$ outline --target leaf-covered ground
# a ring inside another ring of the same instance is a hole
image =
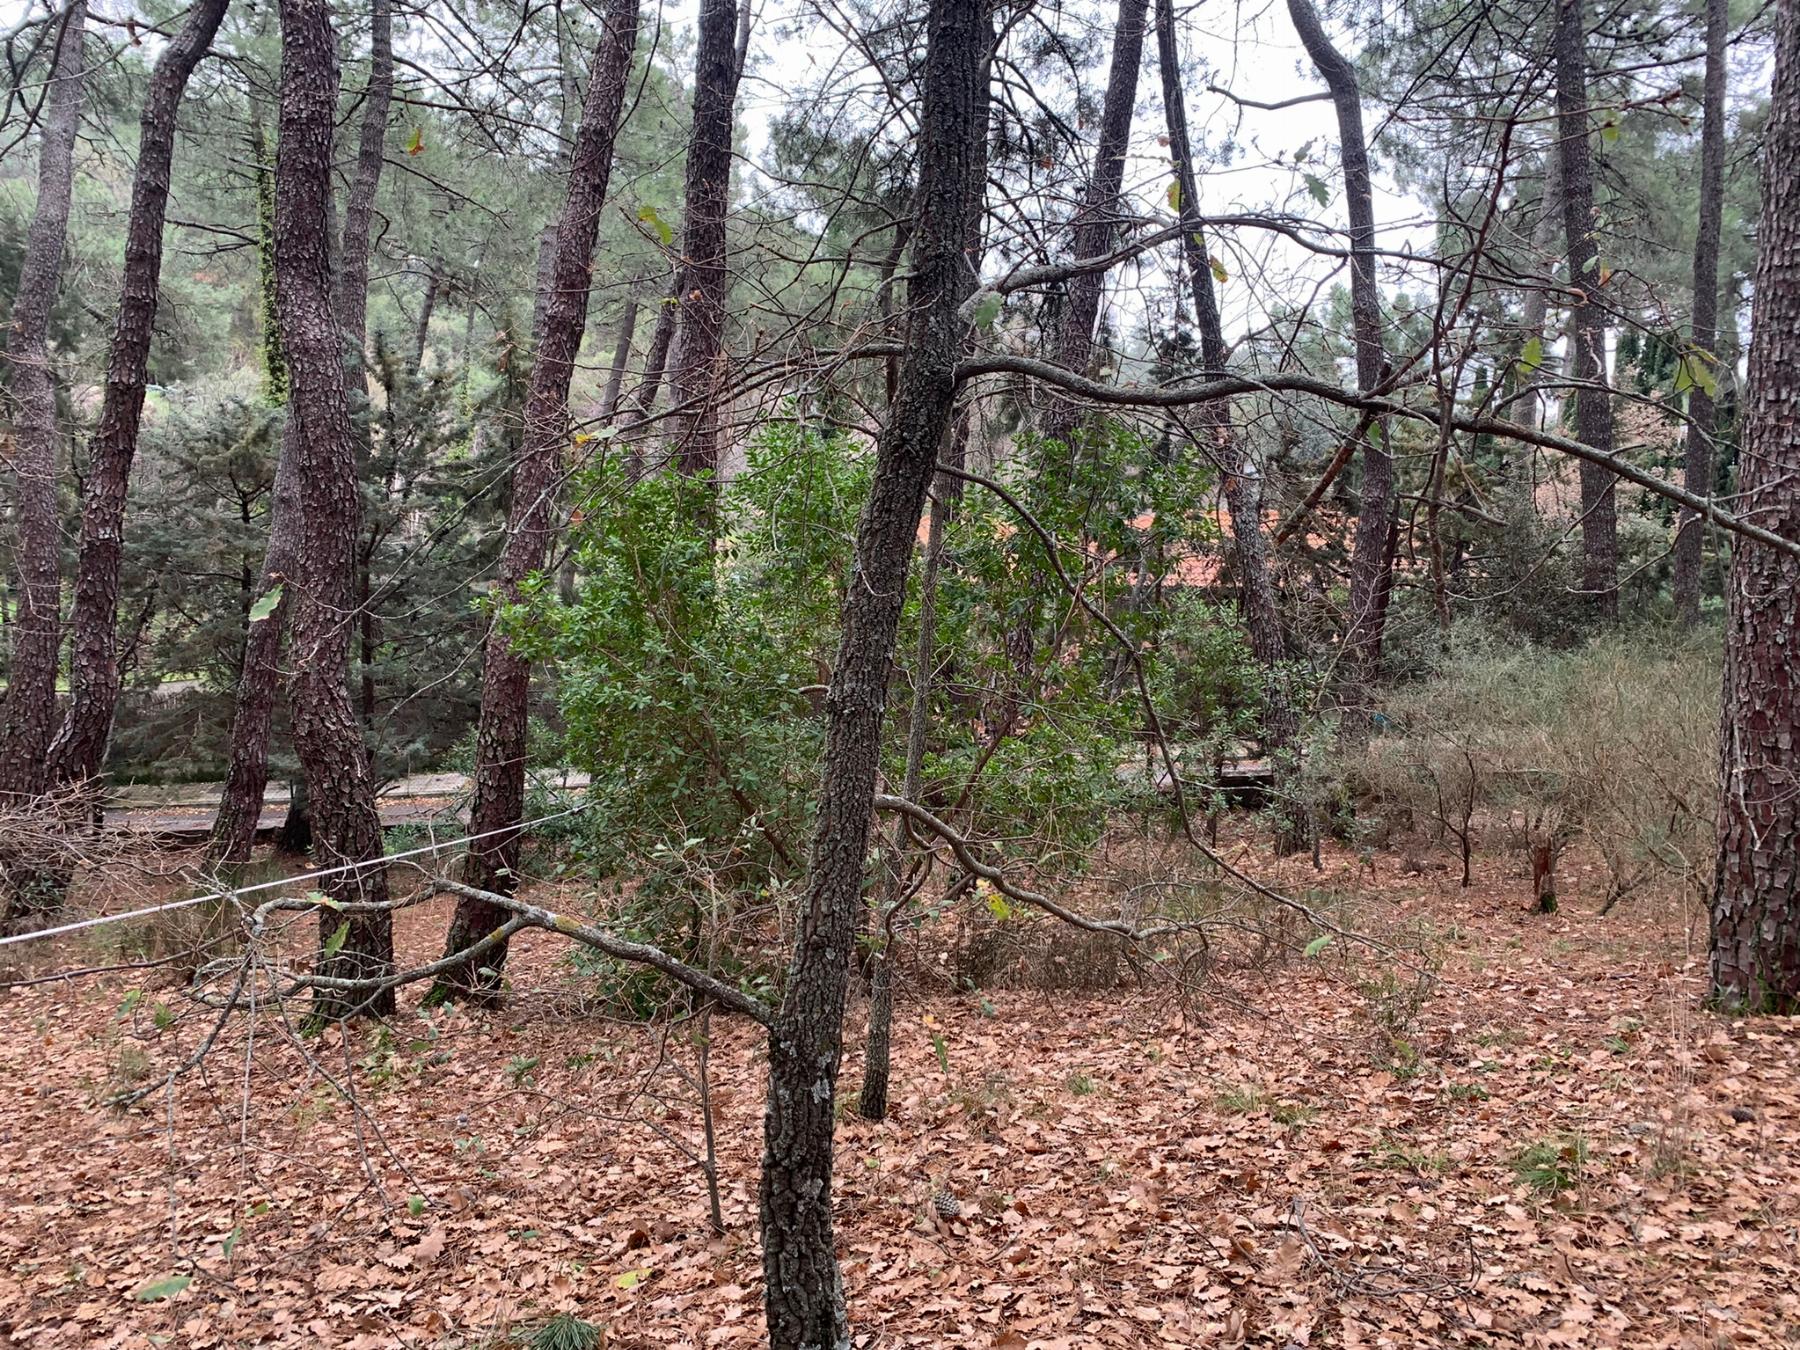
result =
[[[1483,862],[1473,891],[1344,859],[1324,883],[1359,892],[1358,923],[1372,932],[1431,930],[1444,981],[1415,1011],[1405,970],[1343,949],[1221,973],[1209,996],[1185,999],[1153,984],[1098,996],[1023,991],[960,995],[915,979],[901,1007],[892,1118],[878,1126],[846,1113],[836,1159],[840,1242],[859,1346],[1426,1345],[1700,1347],[1800,1344],[1800,1029],[1782,1020],[1721,1020],[1698,1010],[1703,937],[1677,907],[1628,902],[1604,919],[1578,888],[1557,916],[1526,915],[1523,882],[1502,858]],[[534,933],[513,957],[520,997],[500,1015],[416,1014],[416,990],[392,1028],[298,1045],[269,1013],[228,1027],[201,1071],[121,1112],[104,1095],[157,1077],[192,1052],[211,1022],[179,996],[119,974],[1,992],[0,1343],[21,1346],[504,1346],[561,1309],[607,1327],[608,1346],[756,1346],[761,1337],[755,1205],[762,1069],[754,1027],[715,1020],[711,1069],[725,1233],[708,1228],[691,1026],[663,1036],[593,1016],[557,939]],[[415,960],[434,955],[444,915],[430,907],[402,916],[398,943]],[[93,958],[91,948],[36,956],[37,971]],[[953,1194],[961,1214],[945,1221],[930,1201]],[[862,1076],[859,1047],[842,1076],[849,1092]]]

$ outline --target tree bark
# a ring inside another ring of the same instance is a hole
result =
[[[1729,9],[1725,0],[1706,0],[1706,49],[1697,232],[1693,259],[1692,350],[1687,356],[1692,372],[1714,381],[1722,366],[1718,359],[1718,276],[1724,193],[1726,54]],[[1714,394],[1697,379],[1689,387],[1683,485],[1692,493],[1706,496],[1712,493],[1713,443],[1717,422]],[[1699,623],[1704,539],[1701,521],[1694,511],[1681,511],[1674,548],[1673,585],[1676,616],[1682,628]]]
[[[918,521],[954,400],[963,326],[956,313],[975,282],[964,248],[985,183],[988,72],[994,33],[986,5],[962,0],[932,0],[920,122],[915,241],[899,385],[878,442],[874,479],[857,531],[854,574],[843,604],[841,644],[827,702],[827,730],[810,873],[783,1002],[771,1031],[760,1203],[768,1333],[772,1350],[848,1350],[849,1332],[833,1242],[831,1190],[834,1107],[850,961],[861,904],[887,689]]]
[[[1305,820],[1287,794],[1299,723],[1286,683],[1287,651],[1261,510],[1261,478],[1254,465],[1246,465],[1228,401],[1218,400],[1202,406],[1201,413],[1222,476],[1240,578],[1241,608],[1253,654],[1263,672],[1264,712],[1262,724],[1266,752],[1276,767],[1276,849],[1282,856],[1300,850],[1306,843]],[[1169,142],[1183,224],[1182,245],[1194,301],[1204,370],[1209,377],[1225,373],[1227,354],[1211,268],[1201,230],[1198,193],[1181,79],[1173,0],[1156,0],[1159,60]]]
[[[339,74],[327,0],[280,0],[282,59],[276,174],[276,280],[283,350],[289,366],[303,528],[291,603],[289,702],[313,815],[316,859],[327,868],[373,864],[321,878],[323,892],[339,902],[385,903],[389,889],[380,859],[383,841],[367,747],[350,699],[347,672],[359,518],[356,436],[346,390],[345,353],[332,305],[332,270],[328,237],[333,126]],[[392,971],[391,918],[385,911],[344,916],[321,909],[319,971],[339,978],[371,979]],[[388,1013],[394,1005],[391,989],[361,1002],[322,989],[315,994],[314,1018],[325,1019],[361,1012]]]
[[[17,480],[16,606],[8,690],[0,714],[0,795],[36,796],[49,786],[47,753],[55,729],[57,672],[60,642],[60,588],[56,402],[49,350],[49,321],[61,278],[73,184],[73,149],[81,115],[86,74],[84,52],[87,0],[72,0],[61,16],[39,150],[37,198],[6,338],[3,371],[11,401],[11,456]]]
[[[496,605],[516,603],[527,578],[543,566],[554,531],[553,513],[562,448],[568,437],[568,398],[576,358],[586,324],[593,254],[638,30],[638,0],[610,0],[602,26],[570,170],[568,196],[558,229],[554,268],[526,402],[521,450],[513,474],[507,534],[494,593]],[[474,888],[511,896],[516,886],[524,801],[530,667],[495,616],[485,641],[471,836],[486,836],[471,845],[464,879]],[[478,968],[458,967],[441,976],[429,998],[464,997],[488,1002],[497,997],[506,951],[504,943],[483,955]],[[504,922],[504,913],[489,902],[462,896],[449,927],[444,954],[460,952]]]
[[[1072,253],[1075,258],[1098,258],[1110,252],[1118,229],[1119,204],[1145,34],[1148,0],[1119,0],[1111,59],[1094,162],[1087,189],[1073,221]],[[1105,273],[1094,269],[1070,279],[1066,291],[1066,306],[1058,336],[1057,363],[1079,374],[1087,374],[1093,358],[1094,337]],[[1080,423],[1080,405],[1064,395],[1054,393],[1044,421],[1045,436],[1066,442]]]
[[[1329,90],[1338,123],[1346,208],[1350,224],[1352,333],[1359,390],[1366,393],[1381,383],[1386,365],[1376,273],[1372,183],[1363,121],[1360,91],[1354,67],[1330,42],[1310,0],[1288,0],[1289,15],[1314,65]],[[1389,543],[1397,516],[1397,501],[1388,425],[1377,421],[1363,440],[1359,510],[1352,551],[1348,620],[1345,637],[1342,692],[1351,730],[1363,730],[1369,722],[1371,691],[1378,674],[1391,562]]]
[[[210,47],[229,0],[195,0],[181,29],[165,48],[151,74],[140,119],[140,142],[127,221],[123,278],[111,344],[99,426],[90,442],[75,595],[71,616],[71,705],[50,749],[51,777],[62,782],[93,778],[103,766],[121,682],[117,653],[118,609],[126,500],[146,392],[148,359],[159,298],[160,268],[178,109],[190,75]]]
[[[686,158],[682,250],[684,280],[680,300],[681,323],[673,379],[674,398],[687,409],[681,417],[674,458],[683,474],[717,473],[719,466],[719,398],[726,298],[729,283],[726,229],[739,66],[737,55],[739,17],[734,0],[700,0],[692,126]]]
[[[1800,828],[1800,672],[1792,658],[1800,640],[1800,559],[1752,540],[1734,541],[1726,638],[1718,860],[1711,910],[1711,988],[1716,1004],[1741,1011],[1800,1012]],[[1789,540],[1800,540],[1800,0],[1780,0],[1775,21],[1775,72],[1764,139],[1764,184],[1739,483],[1744,512]]]
[[[280,660],[290,606],[288,588],[296,573],[302,526],[302,504],[300,499],[298,427],[291,413],[283,426],[269,513],[269,535],[261,574],[263,596],[280,587],[272,613],[249,623],[236,692],[224,787],[208,846],[209,863],[233,868],[251,857],[267,787],[270,730],[281,677]]]
[[[1590,115],[1587,96],[1587,63],[1583,0],[1559,0],[1555,53],[1559,142],[1563,166],[1563,208],[1570,284],[1580,296],[1573,308],[1572,331],[1576,439],[1609,453],[1613,446],[1613,420],[1605,354],[1606,313],[1599,297],[1602,275],[1595,234]],[[1615,475],[1585,461],[1580,468],[1583,555],[1582,588],[1597,615],[1606,621],[1618,618],[1618,556]]]

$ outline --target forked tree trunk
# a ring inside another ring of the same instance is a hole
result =
[[[5,342],[3,374],[11,404],[11,457],[17,480],[16,596],[9,684],[0,716],[0,795],[35,797],[48,787],[47,754],[55,727],[57,674],[60,642],[60,590],[56,402],[49,352],[49,323],[62,272],[73,182],[73,149],[81,114],[86,73],[84,59],[86,0],[72,0],[61,17],[45,102],[38,168],[37,198]]]
[[[1289,15],[1314,65],[1330,92],[1340,133],[1340,154],[1350,228],[1352,330],[1358,388],[1367,392],[1382,381],[1385,362],[1376,267],[1372,185],[1359,86],[1354,67],[1331,43],[1310,0],[1288,0]],[[1368,726],[1373,685],[1378,675],[1392,557],[1390,543],[1397,517],[1396,485],[1387,424],[1378,421],[1363,441],[1359,511],[1352,551],[1348,620],[1345,634],[1342,691],[1350,729],[1360,732]]]
[[[519,459],[513,470],[507,534],[494,593],[496,604],[516,603],[527,577],[543,567],[554,530],[554,509],[562,449],[569,435],[568,399],[575,361],[586,324],[593,254],[638,30],[638,0],[611,0],[604,18],[571,165],[567,200],[559,224],[552,279],[546,293],[539,347],[532,366]],[[471,887],[511,896],[516,889],[525,788],[530,666],[499,622],[492,622],[486,637],[470,832],[473,837],[464,877]],[[443,975],[428,998],[465,997],[485,1001],[496,997],[507,950],[503,945]],[[460,898],[446,938],[446,956],[465,950],[504,921],[505,912],[489,902]]]
[[[1087,188],[1072,225],[1072,257],[1083,259],[1106,256],[1117,237],[1121,191],[1142,56],[1148,0],[1119,0],[1110,65],[1094,162]],[[1079,375],[1086,375],[1093,360],[1094,336],[1104,284],[1104,271],[1092,270],[1070,278],[1057,343],[1057,363]],[[1067,441],[1081,423],[1081,404],[1054,392],[1042,426],[1046,437]]]
[[[1611,452],[1614,429],[1605,353],[1606,314],[1599,296],[1603,276],[1595,234],[1590,112],[1587,96],[1587,68],[1584,0],[1559,0],[1555,48],[1559,145],[1563,160],[1563,203],[1569,283],[1578,295],[1572,314],[1573,378],[1578,382],[1575,394],[1575,438],[1592,447]],[[1583,459],[1579,468],[1583,551],[1582,588],[1595,613],[1606,621],[1618,618],[1618,556],[1615,475]]]
[[[140,142],[127,221],[123,278],[111,344],[99,426],[90,442],[75,595],[70,622],[73,637],[70,670],[71,704],[50,751],[52,778],[70,782],[92,778],[103,766],[121,683],[117,649],[118,608],[127,492],[146,392],[148,358],[158,304],[163,238],[178,109],[192,71],[210,47],[229,0],[195,0],[182,27],[158,59],[149,82],[140,121]]]
[[[849,1331],[834,1246],[831,1207],[834,1109],[850,963],[860,911],[889,676],[920,513],[952,407],[964,329],[956,313],[975,282],[963,249],[985,184],[988,77],[994,33],[986,5],[965,0],[932,0],[920,122],[913,267],[905,310],[904,357],[894,402],[878,440],[874,480],[857,529],[855,582],[845,593],[840,648],[827,702],[827,731],[809,878],[785,994],[771,1033],[760,1205],[768,1334],[772,1350],[848,1350]]]
[[[314,819],[315,857],[324,868],[376,864],[321,877],[323,891],[338,902],[386,903],[389,888],[380,859],[383,841],[367,747],[350,699],[347,672],[359,513],[355,430],[347,400],[344,350],[334,313],[328,231],[333,128],[339,73],[327,0],[281,0],[280,118],[277,149],[275,264],[283,350],[289,367],[303,528],[291,594],[289,704]],[[392,970],[391,916],[385,912],[343,914],[320,909],[320,973],[350,979],[378,978]],[[314,1017],[322,1019],[364,1011],[386,1014],[394,1006],[392,989],[359,1001],[322,989],[315,996]]]
[[[234,867],[251,855],[267,785],[270,735],[281,676],[280,660],[292,608],[290,590],[298,564],[304,527],[298,463],[297,423],[291,414],[283,430],[269,514],[269,534],[262,571],[265,597],[281,587],[273,612],[251,624],[238,681],[221,806],[209,838],[208,857],[214,863]],[[371,0],[371,72],[365,95],[357,163],[346,202],[336,284],[332,289],[332,314],[340,332],[342,380],[357,442],[357,462],[367,457],[366,423],[359,429],[355,417],[366,412],[367,388],[364,354],[370,251],[374,204],[382,169],[393,78],[390,0]],[[312,838],[309,796],[296,792],[283,831],[285,847]],[[264,338],[270,390],[278,402],[285,395],[287,360],[281,349],[278,317],[276,334]],[[368,594],[369,577],[358,548],[357,600]],[[360,623],[370,648],[375,633],[366,617]],[[252,138],[263,154],[261,133]],[[362,660],[365,680],[370,662]]]
[[[1728,30],[1728,0],[1706,0],[1706,50],[1697,231],[1693,260],[1693,283],[1690,370],[1701,378],[1690,380],[1683,483],[1690,493],[1708,497],[1712,491],[1713,443],[1717,421],[1715,401],[1707,382],[1718,379],[1718,276],[1724,192],[1726,53]],[[1677,621],[1685,628],[1699,623],[1704,536],[1698,514],[1683,508],[1679,516],[1673,566],[1673,588]]]
[[[1291,762],[1298,737],[1298,720],[1286,683],[1287,652],[1261,509],[1261,476],[1245,462],[1229,403],[1218,401],[1203,406],[1199,413],[1212,438],[1211,450],[1221,470],[1240,577],[1241,607],[1252,651],[1264,675],[1263,732],[1266,752],[1276,768],[1276,849],[1283,856],[1300,850],[1306,842],[1305,818],[1287,790],[1294,776]],[[1173,0],[1156,0],[1159,60],[1170,150],[1174,165],[1180,216],[1183,220],[1182,245],[1194,302],[1204,370],[1209,379],[1225,374],[1227,354],[1211,268],[1201,231],[1199,201],[1181,79]]]
[[[686,160],[682,249],[684,277],[680,299],[680,334],[673,377],[674,398],[683,408],[675,448],[675,461],[684,474],[718,473],[720,451],[719,396],[728,283],[726,229],[737,87],[740,74],[737,52],[739,17],[734,0],[700,0],[692,124]]]
[[[1800,672],[1793,657],[1800,644],[1800,559],[1744,539],[1734,541],[1726,641],[1718,862],[1711,908],[1711,984],[1714,1001],[1733,1010],[1800,1013],[1800,757]],[[1764,188],[1754,292],[1753,340],[1749,362],[1737,508],[1749,519],[1800,543],[1800,0],[1780,0],[1775,21],[1775,72],[1764,139]]]

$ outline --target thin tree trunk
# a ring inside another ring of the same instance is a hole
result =
[[[280,659],[286,633],[288,601],[286,584],[295,572],[302,525],[296,428],[291,416],[283,423],[268,515],[269,531],[261,573],[262,597],[274,594],[274,608],[265,618],[248,621],[235,695],[221,804],[209,837],[207,859],[212,865],[233,868],[250,859],[267,788],[270,730],[281,677]],[[275,291],[273,175],[269,168],[267,139],[257,113],[250,136],[256,171],[259,270],[264,331],[261,345],[267,397],[276,405],[285,405],[289,390]]]
[[[931,701],[937,658],[937,591],[947,526],[960,484],[942,473],[936,478],[931,496],[921,578],[918,637],[914,657],[913,689],[902,791],[907,801],[919,801],[931,719]],[[858,1111],[868,1120],[882,1120],[886,1117],[891,1065],[891,1032],[893,1007],[894,927],[896,907],[906,899],[903,883],[897,878],[891,896],[876,915],[863,1079],[858,1099]],[[960,468],[965,464],[971,415],[966,408],[951,437],[950,465]],[[903,827],[898,832],[900,843],[906,839]]]
[[[1712,494],[1713,446],[1717,417],[1713,391],[1705,384],[1718,378],[1718,276],[1724,192],[1726,53],[1728,33],[1728,0],[1706,0],[1706,50],[1697,233],[1693,259],[1692,350],[1687,356],[1690,367],[1684,473],[1684,484],[1691,493],[1708,497]],[[1704,535],[1696,512],[1681,510],[1674,549],[1673,586],[1677,621],[1685,628],[1699,623]]]
[[[899,388],[878,442],[874,481],[856,533],[856,578],[843,603],[841,644],[827,702],[828,718],[811,867],[795,953],[770,1041],[760,1206],[768,1335],[772,1350],[847,1350],[850,1336],[833,1239],[831,1192],[834,1109],[850,963],[860,909],[889,676],[920,513],[952,407],[963,332],[956,312],[975,282],[963,249],[985,184],[988,77],[994,33],[986,5],[961,0],[931,0],[920,127],[915,242]]]
[[[1587,445],[1611,452],[1614,430],[1605,354],[1605,310],[1599,299],[1602,274],[1595,234],[1590,115],[1587,94],[1587,68],[1584,0],[1559,0],[1555,53],[1559,142],[1563,161],[1563,202],[1569,281],[1579,295],[1572,314],[1573,375],[1575,380],[1575,437]],[[1618,618],[1618,556],[1615,475],[1584,460],[1580,466],[1583,553],[1582,588],[1596,614],[1607,621]]]
[[[681,274],[678,270],[674,283],[659,305],[657,320],[647,352],[643,377],[634,394],[634,402],[640,415],[648,415],[654,408],[667,367],[669,353],[675,334],[679,307]]]
[[[385,158],[385,145],[394,79],[391,0],[370,0],[371,42],[369,82],[366,87],[355,170],[346,200],[338,260],[335,311],[345,347],[343,367],[347,403],[352,415],[359,475],[373,453],[366,352],[368,296],[375,202]],[[373,728],[375,696],[374,666],[380,628],[371,606],[378,520],[369,523],[369,536],[358,540],[354,602],[359,631],[358,656],[361,714],[364,727]]]
[[[637,296],[628,297],[615,337],[613,361],[609,372],[600,410],[601,424],[609,424],[617,410],[625,372],[629,363],[638,317],[641,307]]]
[[[415,374],[422,370],[427,350],[431,323],[442,284],[438,269],[434,264],[428,263],[426,274],[426,289],[421,301],[420,315],[415,330],[412,366]]]
[[[184,24],[157,61],[147,89],[140,121],[140,143],[127,222],[123,279],[112,338],[99,427],[90,443],[75,594],[71,617],[71,706],[50,750],[52,778],[65,781],[89,779],[102,769],[120,687],[116,645],[125,507],[146,390],[148,356],[158,303],[163,229],[169,189],[177,111],[191,73],[210,46],[227,6],[227,0],[196,0]]]
[[[1107,255],[1116,237],[1122,186],[1144,40],[1148,0],[1119,0],[1110,66],[1092,172],[1072,229],[1072,251],[1075,258],[1092,258]],[[1094,338],[1105,274],[1095,269],[1070,279],[1057,344],[1057,364],[1085,376],[1093,359]],[[1047,438],[1067,441],[1080,423],[1080,405],[1067,397],[1054,394],[1042,427]]]
[[[692,124],[686,160],[682,249],[684,279],[680,301],[681,327],[673,378],[674,398],[685,407],[676,442],[675,462],[684,474],[719,472],[719,402],[726,300],[729,281],[726,228],[739,65],[736,52],[739,18],[734,0],[700,0]]]
[[[603,22],[570,171],[568,197],[559,225],[554,268],[526,404],[522,444],[514,470],[506,542],[497,576],[496,601],[516,602],[526,578],[542,567],[554,532],[553,514],[562,447],[567,440],[569,388],[587,317],[592,260],[638,28],[638,0],[611,0]],[[530,666],[498,623],[493,623],[485,643],[471,835],[486,837],[471,845],[465,878],[472,887],[511,896],[516,886],[524,801]],[[487,1001],[497,996],[506,950],[504,945],[484,953],[477,968],[459,967],[441,976],[431,998],[464,996]],[[464,950],[504,921],[504,912],[484,901],[460,899],[447,934],[446,956]]]
[[[289,694],[295,737],[314,817],[315,853],[324,867],[376,864],[321,878],[323,891],[338,902],[386,903],[386,871],[377,862],[384,846],[368,752],[349,694],[347,664],[358,530],[357,437],[347,398],[344,345],[333,312],[329,230],[332,137],[339,73],[327,0],[281,0],[281,108],[276,167],[276,277],[283,349],[289,366],[304,528],[292,594]],[[355,980],[379,977],[392,970],[391,916],[385,911],[344,915],[321,909],[319,971]],[[359,1003],[322,989],[315,995],[314,1018],[323,1019],[364,1011],[384,1014],[394,1007],[391,989]]]
[[[367,308],[375,199],[385,159],[385,145],[394,79],[391,0],[370,0],[371,44],[369,80],[364,92],[363,111],[355,170],[346,199],[340,248],[335,311],[346,343],[345,382],[354,406],[367,400],[366,362]],[[366,426],[362,436],[366,453]]]
[[[1521,397],[1520,420],[1529,426],[1542,429],[1547,412],[1544,396],[1538,389],[1544,384],[1550,361],[1544,350],[1548,344],[1547,322],[1550,296],[1555,284],[1547,280],[1543,283],[1530,285],[1525,292],[1521,329],[1524,342],[1538,341],[1540,354],[1537,368],[1527,373]],[[1544,183],[1530,240],[1531,266],[1548,272],[1552,259],[1558,252],[1557,243],[1563,236],[1562,195],[1562,157],[1559,145],[1552,144],[1545,155]]]
[[[1711,908],[1711,982],[1714,1001],[1732,1010],[1800,1013],[1800,866],[1795,850],[1800,828],[1800,680],[1793,656],[1800,643],[1800,560],[1741,538],[1734,543],[1726,640],[1718,862]],[[1764,138],[1764,185],[1739,485],[1743,513],[1787,539],[1800,541],[1800,0],[1780,0],[1775,18],[1775,71]]]
[[[579,119],[580,95],[568,49],[568,28],[559,3],[554,10],[555,37],[558,69],[560,147],[556,159],[558,172],[566,173],[570,165]],[[553,290],[560,215],[553,215],[540,230],[534,278],[534,304],[531,323],[531,346],[534,353],[542,340],[543,328]]]
[[[1285,792],[1293,777],[1291,761],[1298,736],[1298,720],[1286,686],[1287,651],[1261,511],[1261,477],[1253,465],[1246,465],[1228,402],[1204,404],[1200,414],[1213,439],[1212,449],[1222,473],[1241,585],[1241,607],[1253,654],[1264,674],[1263,732],[1266,752],[1276,767],[1276,849],[1282,856],[1300,850],[1306,843],[1305,821]],[[1168,134],[1183,228],[1182,245],[1195,305],[1204,371],[1209,378],[1224,374],[1227,354],[1211,269],[1201,230],[1198,193],[1181,80],[1173,0],[1156,0],[1159,58]]]
[[[291,412],[283,426],[269,513],[269,533],[261,574],[264,596],[280,587],[272,613],[249,623],[236,693],[224,788],[208,846],[208,860],[215,865],[230,867],[246,862],[251,855],[267,789],[270,730],[281,677],[280,662],[290,604],[288,584],[295,577],[302,527],[302,504],[300,498],[298,428]]]
[[[1310,0],[1288,0],[1289,15],[1314,65],[1330,92],[1340,132],[1340,153],[1350,227],[1352,329],[1358,387],[1365,392],[1382,381],[1385,361],[1376,273],[1372,184],[1362,114],[1362,103],[1355,69],[1330,42]],[[1350,613],[1345,636],[1343,697],[1351,730],[1366,729],[1384,634],[1391,554],[1388,544],[1397,518],[1397,500],[1388,426],[1378,421],[1364,440],[1359,510],[1353,545],[1349,599]]]
[[[49,351],[49,321],[61,278],[73,184],[73,149],[81,115],[86,74],[84,55],[86,0],[72,0],[62,15],[50,78],[39,154],[37,198],[6,338],[3,373],[11,403],[12,458],[17,480],[16,606],[8,689],[0,715],[0,794],[35,797],[49,785],[47,754],[55,727],[57,673],[60,642],[60,589],[56,401]]]

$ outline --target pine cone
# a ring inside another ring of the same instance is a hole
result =
[[[936,1193],[932,1198],[932,1205],[938,1215],[945,1220],[951,1220],[959,1217],[962,1211],[962,1206],[954,1195],[946,1191]]]

